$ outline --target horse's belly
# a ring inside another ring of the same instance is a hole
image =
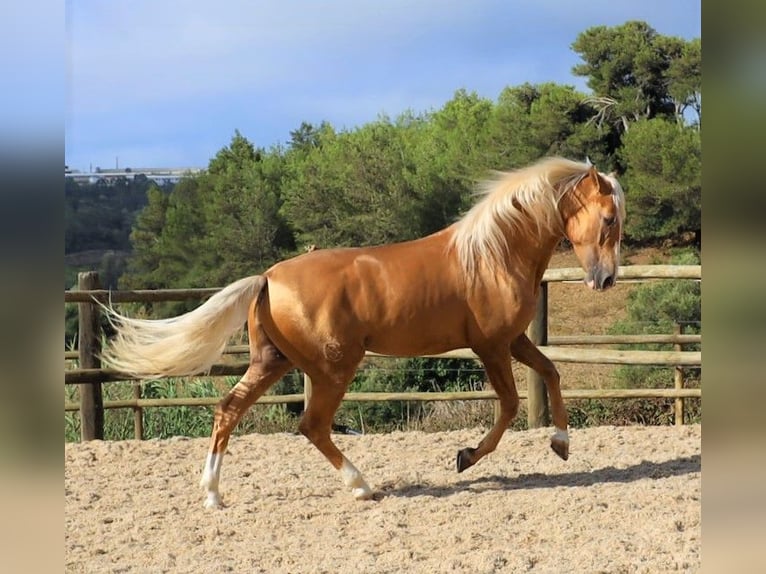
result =
[[[452,325],[448,326],[434,322],[430,323],[414,322],[406,325],[401,325],[397,328],[392,330],[384,329],[376,329],[364,339],[365,350],[385,355],[405,357],[438,354],[468,346],[463,332]]]

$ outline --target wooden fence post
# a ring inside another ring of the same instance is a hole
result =
[[[549,412],[547,392],[543,378],[535,371],[527,366],[526,370],[527,386],[528,428],[537,428],[549,425]],[[548,282],[542,282],[540,290],[540,295],[537,302],[537,307],[535,316],[527,329],[527,336],[536,346],[547,345],[548,329],[547,325],[548,311]]]
[[[304,412],[308,407],[311,396],[312,390],[312,382],[309,376],[305,373],[303,374],[304,386]]]
[[[139,406],[137,406],[133,407],[134,421],[134,435],[136,440],[144,440],[143,408]],[[142,388],[140,383],[134,382],[133,385],[133,398],[139,401],[142,397]]]
[[[675,425],[680,426],[684,424],[684,399],[678,396],[675,400],[674,417]],[[684,386],[684,377],[682,368],[677,365],[674,369],[674,385],[676,390],[681,390]],[[679,336],[682,332],[681,325],[677,323],[674,327],[674,333]],[[678,343],[673,346],[676,351],[683,351],[682,344]]]
[[[96,303],[78,303],[78,322],[79,326],[78,343],[79,363],[80,369],[96,369],[101,367],[99,356],[101,349],[100,326],[100,309]],[[104,438],[104,413],[101,381],[96,383],[80,385],[80,406],[81,440],[86,441]],[[92,271],[78,273],[78,289],[82,291],[100,289],[100,284],[98,274]]]

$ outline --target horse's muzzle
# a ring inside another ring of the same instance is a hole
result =
[[[592,289],[598,291],[602,291],[611,288],[616,283],[616,270],[608,270],[601,266],[594,266],[591,270],[587,272],[584,281],[587,286]]]

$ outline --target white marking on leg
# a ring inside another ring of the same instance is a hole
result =
[[[205,508],[222,508],[222,500],[218,489],[223,453],[215,453],[209,452],[206,459],[200,484],[206,491],[206,499],[204,503]]]
[[[352,494],[356,500],[366,500],[371,498],[373,494],[372,491],[364,479],[361,473],[349,460],[344,457],[340,471],[344,484],[352,489]]]
[[[569,444],[568,431],[564,430],[555,427],[555,432],[552,438],[555,441],[564,443]]]

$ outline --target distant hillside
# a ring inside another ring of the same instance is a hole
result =
[[[101,271],[103,287],[116,287],[116,281],[124,269],[126,258],[131,249],[130,235],[136,216],[147,203],[147,191],[157,184],[145,177],[137,177],[133,179],[119,178],[110,182],[100,182],[93,184],[81,184],[69,178],[65,179],[65,288],[71,287],[77,271],[85,269]],[[169,184],[161,188],[169,193],[174,185]]]
[[[157,184],[145,177],[131,179],[121,178],[109,183],[81,184],[69,179],[65,179],[65,255],[86,251],[101,250],[126,251],[130,249],[129,235],[136,215],[147,203],[147,190]],[[169,193],[172,189],[172,184],[162,187]]]

